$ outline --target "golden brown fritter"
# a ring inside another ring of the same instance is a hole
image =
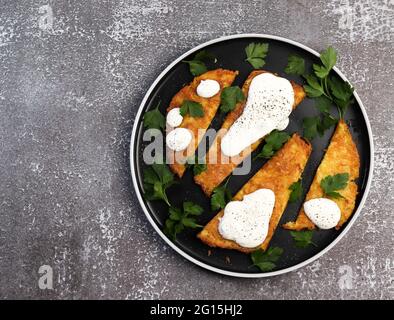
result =
[[[189,146],[186,150],[175,152],[167,148],[167,156],[171,164],[170,165],[171,170],[180,177],[182,177],[186,168],[184,163],[187,158],[193,155],[204,133],[209,126],[219,107],[221,93],[223,89],[231,85],[238,74],[238,71],[233,71],[222,69],[214,69],[194,78],[190,84],[184,87],[173,97],[167,110],[167,114],[172,108],[180,107],[185,100],[195,101],[201,104],[204,112],[204,117],[192,117],[188,115],[184,117],[180,127],[188,129],[191,131],[193,137]],[[210,98],[203,98],[197,95],[196,89],[201,80],[208,80],[206,79],[216,80],[220,85],[220,91],[214,96]],[[167,132],[173,129],[168,129]]]
[[[246,103],[246,98],[245,101],[237,104],[233,111],[228,114],[222,125],[221,129],[218,133],[209,150],[206,158],[207,168],[204,172],[194,177],[195,182],[200,185],[206,195],[210,196],[213,190],[222,183],[227,176],[231,174],[234,169],[252,152],[259,146],[263,139],[261,139],[253,144],[251,147],[244,150],[238,156],[230,158],[222,154],[220,144],[221,146],[221,139],[225,133],[242,113]],[[295,97],[293,109],[305,98],[305,93],[303,87],[291,81],[293,88]],[[250,85],[254,77],[267,71],[259,70],[250,73],[242,88],[243,94],[247,97]]]
[[[341,211],[341,218],[335,229],[339,229],[349,218],[352,214],[355,206],[355,202],[358,190],[357,184],[353,181],[359,177],[360,161],[358,152],[348,127],[344,121],[340,119],[327,150],[321,163],[318,168],[315,176],[305,199],[307,201],[312,199],[324,197],[323,191],[320,186],[321,180],[327,176],[342,173],[349,173],[349,182],[346,188],[338,192],[345,198],[331,199],[337,203]],[[282,226],[286,229],[299,231],[304,229],[315,230],[315,226],[306,215],[302,206],[296,221],[287,223]]]
[[[235,200],[242,200],[244,196],[262,188],[267,188],[272,190],[275,194],[275,203],[272,215],[270,220],[268,234],[264,242],[258,248],[246,248],[239,246],[235,241],[223,239],[218,230],[219,219],[223,216],[224,210],[220,211],[204,228],[198,235],[201,240],[210,246],[237,250],[243,252],[248,253],[260,248],[266,250],[272,238],[277,226],[286,207],[289,199],[290,193],[289,187],[300,178],[311,152],[311,145],[300,137],[298,134],[294,134],[287,143],[247,182],[233,198]]]

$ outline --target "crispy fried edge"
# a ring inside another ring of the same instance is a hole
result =
[[[290,185],[298,180],[301,176],[311,152],[312,146],[297,134],[293,134],[290,140],[250,179],[233,198],[235,200],[242,200],[245,194],[249,194],[261,188],[268,188],[273,190],[276,196],[274,209],[270,220],[268,233],[264,242],[258,248],[245,248],[240,246],[234,241],[224,239],[220,234],[218,230],[219,219],[224,215],[223,209],[210,221],[197,236],[206,244],[212,247],[218,247],[228,249],[234,249],[246,253],[251,252],[259,248],[263,250],[266,250],[272,238],[283,213],[287,205],[291,192],[289,189]]]
[[[341,195],[346,199],[333,199],[338,205],[341,210],[341,218],[335,229],[338,229],[349,219],[353,212],[355,206],[355,202],[358,191],[358,185],[353,181],[359,177],[360,161],[359,154],[348,127],[344,121],[340,120],[335,131],[322,161],[318,168],[309,190],[306,196],[305,201],[316,198],[324,197],[323,191],[320,186],[320,182],[325,176],[348,172],[349,174],[349,182],[346,188],[340,191]],[[298,231],[305,229],[314,230],[316,227],[306,215],[302,206],[295,222],[289,222],[283,225],[283,228]]]
[[[170,163],[171,170],[180,177],[182,177],[186,169],[183,160],[186,160],[187,156],[194,154],[203,136],[203,134],[209,126],[215,115],[220,105],[220,96],[223,89],[231,85],[238,74],[238,71],[234,71],[223,69],[214,69],[194,78],[190,84],[184,87],[173,97],[167,110],[167,114],[172,109],[176,107],[180,107],[185,100],[189,100],[197,102],[202,105],[204,112],[204,117],[195,118],[188,115],[185,116],[180,127],[189,129],[192,133],[193,138],[192,141],[187,149],[179,152],[175,152],[166,147],[167,157]],[[219,82],[221,89],[216,95],[210,98],[203,98],[197,95],[196,89],[201,80],[205,80],[207,79],[211,79]],[[173,128],[167,128],[167,135]],[[175,160],[182,159],[181,163]]]
[[[221,139],[225,132],[235,121],[242,113],[246,103],[246,98],[245,101],[237,104],[234,110],[228,114],[222,125],[221,129],[218,133],[209,149],[208,154],[206,158],[207,168],[204,172],[194,177],[195,183],[199,184],[202,189],[207,196],[210,196],[214,189],[223,182],[226,177],[252,152],[257,148],[264,138],[252,144],[251,148],[246,149],[239,155],[230,159],[222,154],[220,147]],[[294,109],[300,104],[305,97],[305,92],[303,87],[291,81],[295,97],[293,108]],[[242,87],[243,94],[247,97],[251,81],[252,81],[254,77],[268,71],[261,70],[250,72],[250,74]],[[210,163],[208,159],[214,159],[214,163]]]

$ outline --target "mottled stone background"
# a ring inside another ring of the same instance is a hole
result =
[[[252,298],[261,299],[362,298],[383,299],[394,298],[393,209],[394,152],[393,85],[394,0],[292,1],[212,1],[150,0],[142,1],[88,0],[0,0],[0,298],[116,298],[120,299],[173,298]],[[333,250],[311,265],[295,272],[269,279],[248,280],[225,277],[200,269],[178,255],[162,241],[144,217],[131,186],[129,167],[129,138],[137,108],[147,89],[164,67],[182,53],[200,43],[220,36],[247,32],[275,34],[299,41],[319,51],[331,44],[338,49],[340,57],[339,67],[356,87],[366,107],[373,129],[376,151],[375,176],[366,207],[350,232]],[[38,285],[40,265],[50,265],[53,269],[53,290],[41,290]]]

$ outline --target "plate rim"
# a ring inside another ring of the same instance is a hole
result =
[[[258,38],[275,40],[287,43],[295,46],[307,51],[316,56],[321,57],[318,52],[303,44],[296,41],[279,36],[267,34],[251,33],[243,33],[224,36],[207,41],[192,48],[181,55],[169,64],[156,78],[147,91],[139,106],[135,117],[131,134],[130,145],[130,167],[133,185],[135,191],[140,205],[146,217],[154,229],[167,244],[180,255],[191,262],[207,270],[224,275],[241,278],[263,278],[281,275],[297,270],[315,261],[321,257],[331,249],[345,236],[359,216],[364,206],[369,193],[373,176],[374,162],[374,146],[371,125],[364,106],[356,91],[353,92],[354,96],[360,107],[366,124],[370,146],[370,160],[368,177],[364,193],[357,209],[346,226],[338,236],[325,248],[306,260],[290,267],[279,270],[262,273],[244,273],[225,270],[212,266],[197,259],[191,256],[180,248],[167,238],[152,218],[143,200],[141,192],[139,190],[134,159],[135,154],[133,146],[143,109],[149,97],[156,86],[163,77],[177,64],[187,56],[209,45],[229,40],[243,38]],[[345,81],[350,83],[343,73],[336,67],[332,69]]]

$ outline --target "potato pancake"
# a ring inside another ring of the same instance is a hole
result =
[[[271,189],[275,194],[275,205],[270,219],[267,236],[263,243],[258,247],[254,248],[246,248],[239,246],[235,241],[224,239],[218,231],[218,227],[220,219],[224,213],[223,209],[210,221],[198,235],[201,240],[209,246],[230,249],[234,249],[246,253],[259,249],[266,250],[272,238],[283,213],[288,203],[291,191],[289,187],[300,178],[312,150],[311,145],[303,139],[298,134],[294,134],[279,151],[269,160],[262,167],[238,192],[233,198],[233,200],[242,200],[244,196],[262,188]]]
[[[167,110],[167,114],[171,109],[181,107],[184,101],[188,100],[200,103],[204,112],[203,117],[192,117],[188,114],[184,116],[183,120],[179,128],[185,128],[191,131],[192,135],[192,139],[187,149],[176,152],[167,147],[167,157],[169,161],[171,170],[180,177],[182,177],[185,171],[186,167],[184,164],[187,158],[193,155],[198,146],[203,134],[209,126],[217,111],[220,105],[221,97],[221,93],[224,88],[231,86],[235,78],[238,74],[238,71],[234,71],[222,69],[214,69],[194,78],[190,84],[184,87],[173,97]],[[201,80],[208,80],[208,79],[217,81],[220,86],[220,90],[217,94],[210,98],[204,98],[197,95],[196,90]],[[167,134],[173,129],[168,127]]]
[[[342,173],[349,173],[349,181],[347,185],[343,190],[338,191],[344,198],[331,199],[338,204],[341,211],[341,217],[336,227],[338,229],[349,219],[353,212],[355,206],[355,202],[358,191],[357,184],[353,181],[359,177],[360,163],[359,154],[348,127],[344,121],[340,120],[338,124],[322,161],[318,168],[312,183],[305,199],[307,201],[312,199],[324,197],[324,193],[320,185],[321,180],[327,176]],[[302,207],[295,222],[289,222],[282,226],[286,229],[299,231],[305,229],[311,230],[317,228],[314,224],[306,215]]]

